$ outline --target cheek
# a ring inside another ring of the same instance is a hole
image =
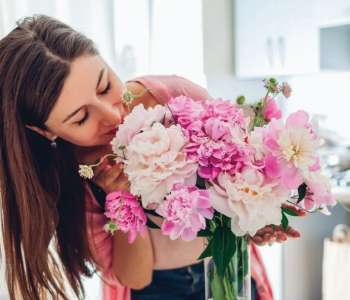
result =
[[[98,124],[84,124],[80,127],[72,128],[68,128],[61,132],[59,135],[61,138],[73,144],[80,146],[94,146],[100,144],[100,140],[101,138],[100,136]]]

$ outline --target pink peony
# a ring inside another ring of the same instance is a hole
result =
[[[219,98],[220,99],[215,99],[209,102],[208,103],[203,112],[201,112],[201,120],[205,123],[209,119],[218,119],[224,122],[226,122],[232,125],[237,125],[245,130],[249,122],[249,118],[244,118],[244,113],[243,109],[237,108],[236,104],[229,101],[225,101]]]
[[[213,219],[213,209],[209,200],[209,192],[206,190],[201,190],[194,186],[188,187],[180,183],[174,185],[170,195],[167,196],[165,201],[161,204],[156,211],[157,213],[165,218],[162,227],[162,233],[165,235],[170,235],[171,240],[175,240],[181,236],[184,241],[191,241],[195,239],[199,230],[206,228],[206,222],[205,218],[209,219]]]
[[[193,122],[184,130],[184,134],[190,139],[189,147],[185,150],[191,159],[196,159],[199,163],[199,175],[204,178],[213,180],[220,172],[225,171],[233,173],[243,165],[243,162],[248,160],[250,151],[249,147],[242,141],[246,133],[246,129],[248,124],[248,119],[244,118],[244,113],[242,109],[238,109],[235,104],[221,99],[217,99],[208,103],[204,110],[200,114],[200,119]]]
[[[129,238],[128,236],[129,243],[134,243],[138,231],[140,232],[142,237],[144,238],[146,234],[146,228],[147,218],[136,196],[132,195],[129,191],[126,191],[124,197],[123,202],[118,220],[116,219],[118,215],[120,208],[121,203],[124,190],[122,190],[117,192],[113,192],[107,195],[106,200],[106,210],[105,214],[112,222],[116,223],[116,227],[120,230],[125,233],[129,232]]]
[[[143,104],[138,104],[129,115],[125,117],[123,124],[120,124],[116,136],[111,143],[113,152],[119,156],[123,156],[123,152],[118,148],[121,146],[128,146],[131,140],[138,134],[142,131],[147,131],[151,130],[151,125],[155,122],[162,122],[166,114],[167,123],[170,119],[169,112],[161,105],[157,105],[153,108],[144,109]],[[127,150],[123,151],[125,152],[127,158]],[[117,162],[120,162],[121,160],[117,158]]]
[[[315,170],[319,169],[319,142],[316,135],[312,130],[308,121],[308,114],[303,111],[299,111],[291,114],[288,118],[285,126],[274,119],[269,123],[263,131],[264,137],[264,144],[270,152],[265,159],[266,169],[267,175],[273,178],[281,178],[283,185],[288,189],[297,189],[303,182],[302,175],[304,171]]]
[[[277,105],[276,101],[275,99],[271,99],[270,95],[267,99],[267,104],[265,112],[265,119],[270,120],[271,120],[274,118],[278,120],[282,118],[282,112]],[[263,101],[264,99],[260,100]]]
[[[225,171],[230,174],[234,174],[238,170],[247,162],[250,160],[251,148],[247,147],[247,145],[243,143],[241,139],[233,139],[231,135],[232,128],[228,134],[226,134],[224,138],[215,139],[216,136],[220,135],[220,130],[215,127],[216,126],[210,127],[208,125],[207,132],[209,136],[206,143],[200,145],[197,151],[199,162],[199,168],[198,172],[201,177],[212,180],[216,178],[220,172]],[[206,124],[211,124],[209,120]],[[213,122],[221,122],[216,120]]]
[[[204,102],[197,102],[189,98],[184,96],[179,96],[181,97],[172,98],[170,99],[168,104],[172,111],[175,116],[176,121],[180,124],[182,128],[186,128],[191,124],[196,121],[199,120],[200,116],[199,118],[200,113],[204,110]]]
[[[186,129],[183,129],[183,132],[186,137],[189,141],[189,142],[188,146],[184,150],[184,152],[189,156],[187,157],[193,160],[198,161],[198,149],[200,145],[204,144],[208,141],[208,137],[204,130],[204,124],[201,120],[197,120],[189,125]]]
[[[330,214],[326,206],[335,206],[337,203],[335,199],[331,193],[331,185],[330,180],[326,177],[319,171],[315,172],[304,172],[303,175],[304,180],[307,186],[307,194],[303,200],[297,204],[310,211],[320,207],[324,208],[320,211],[326,214]]]
[[[134,137],[126,148],[128,154],[128,158],[125,162],[125,171],[131,184],[131,193],[142,197],[143,206],[147,207],[149,203],[158,203],[163,200],[165,195],[169,193],[175,183],[182,183],[189,181],[194,184],[196,179],[196,173],[198,166],[196,162],[188,159],[184,151],[188,143],[188,141],[184,135],[179,125],[166,128],[161,123],[155,123],[150,130],[140,133]]]
[[[219,212],[231,218],[231,227],[233,232],[238,236],[242,236],[248,233],[253,236],[259,229],[271,224],[279,225],[281,221],[281,205],[288,199],[289,191],[285,189],[279,180],[274,180],[265,175],[262,171],[254,168],[244,167],[241,172],[237,172],[233,177],[226,173],[220,173],[213,186],[208,189],[210,196],[210,200],[214,209]]]

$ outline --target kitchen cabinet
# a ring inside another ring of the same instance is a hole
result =
[[[320,26],[324,26],[333,25],[337,23],[349,23],[350,17],[350,0],[331,0],[333,1],[325,0],[318,0],[316,8],[316,16],[317,22]]]
[[[314,11],[317,3],[316,0],[310,0],[306,1],[300,0],[267,0],[263,1],[257,0],[236,0],[233,7],[235,55],[235,75],[240,78],[259,78],[271,75],[275,76],[305,74],[316,73],[319,69],[319,47],[318,28],[316,22]]]
[[[322,0],[317,7],[317,23],[319,24],[320,32],[320,67],[322,71],[350,71],[350,0],[338,0],[328,1]]]

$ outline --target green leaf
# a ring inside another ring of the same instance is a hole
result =
[[[299,216],[295,211],[288,209],[287,209],[283,207],[282,208],[282,212],[288,215],[293,216]]]
[[[269,81],[271,84],[276,84],[277,82],[275,78],[270,78]]]
[[[282,218],[281,222],[283,230],[286,230],[289,224],[289,222],[287,217],[282,211]]]
[[[223,225],[227,227],[227,228],[231,228],[231,218],[228,217],[224,215],[222,215],[223,223]]]
[[[162,125],[165,126],[165,123],[166,115],[165,113],[162,121]]]
[[[146,225],[150,228],[155,229],[160,229],[160,227],[148,218],[147,217],[147,221]]]
[[[198,260],[201,260],[207,257],[211,257],[212,255],[212,248],[213,240],[211,239],[208,244],[207,246],[198,258]]]
[[[208,229],[204,229],[197,232],[197,237],[208,237],[213,236],[213,232]]]
[[[229,263],[236,251],[236,237],[230,229],[226,227],[219,226],[215,230],[213,237],[212,253],[214,262],[220,276],[224,276],[225,271]]]
[[[305,198],[307,187],[308,186],[305,183],[301,184],[298,188],[298,197],[297,204],[302,201]]]
[[[196,187],[198,187],[200,189],[206,189],[205,180],[206,179],[204,179],[199,176],[197,176]]]

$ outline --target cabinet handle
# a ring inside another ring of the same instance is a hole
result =
[[[270,67],[273,67],[273,42],[272,37],[268,37],[266,40],[266,49],[267,55],[270,65]]]
[[[279,50],[279,54],[281,62],[281,65],[284,66],[285,64],[285,38],[283,36],[279,36],[278,40]]]

